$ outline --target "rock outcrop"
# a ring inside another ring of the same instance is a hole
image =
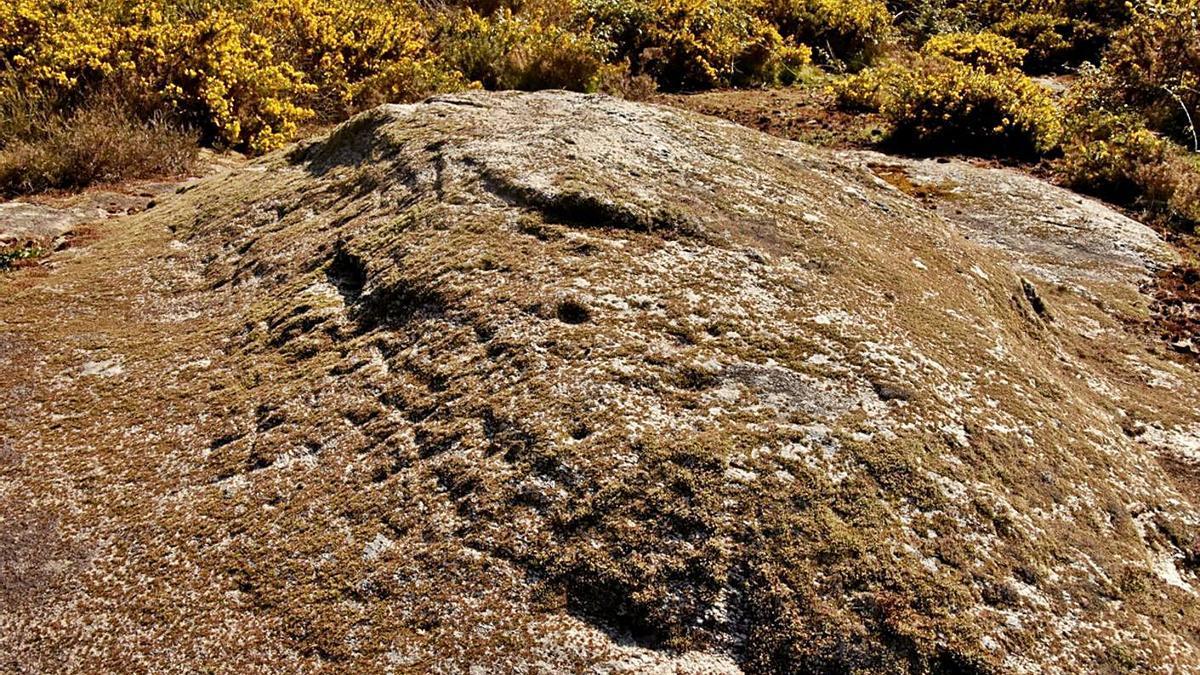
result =
[[[877,159],[831,154],[700,116],[615,99],[561,93],[445,95],[417,105],[378,107],[325,137],[199,182],[142,214],[105,223],[86,250],[68,250],[44,273],[0,280],[0,432],[0,651],[16,669],[472,672],[727,672],[1200,670],[1196,475],[1179,440],[1196,428],[1199,375],[1139,330],[1149,302],[1136,283],[1171,258],[1150,231],[1087,201],[1075,236],[1043,239],[1034,225],[981,236],[1000,216],[1018,220],[1067,194],[1045,185],[1028,212],[996,205],[968,175],[956,215],[894,185],[923,185],[917,166],[900,180]]]

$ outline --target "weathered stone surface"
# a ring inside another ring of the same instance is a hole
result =
[[[961,160],[905,159],[870,152],[838,152],[838,156],[868,168],[885,181],[937,208],[940,214],[959,227],[970,238],[1008,253],[1016,269],[1035,275],[1049,283],[1089,281],[1115,282],[1135,286],[1153,272],[1177,261],[1179,256],[1153,230],[1092,199],[1012,170],[976,166]]]
[[[886,184],[859,162],[702,117],[600,97],[546,93],[456,95],[368,112],[321,139],[200,183],[144,214],[104,224],[100,239],[43,275],[0,280],[0,429],[13,450],[0,456],[0,528],[26,556],[3,568],[0,652],[23,669],[344,670],[547,672],[914,671],[1091,672],[1124,666],[1199,671],[1194,479],[1161,460],[1197,422],[1197,375],[1127,327],[1147,306],[1125,274],[1156,261],[1157,243],[1131,235],[1145,247],[1037,251],[1027,270],[1018,245],[987,246],[964,237],[963,223]],[[1124,266],[1103,279],[1096,255]]]
[[[32,247],[46,253],[63,248],[79,235],[81,229],[86,231],[91,224],[110,218],[123,216],[142,211],[164,194],[176,190],[175,183],[143,183],[134,194],[104,190],[89,191],[78,195],[42,200],[46,203],[17,200],[0,203],[0,248],[19,247]]]
[[[247,158],[237,153],[217,154],[207,149],[199,153],[194,176],[174,181],[139,181],[120,186],[93,189],[81,193],[51,196],[43,195],[33,201],[21,199],[0,203],[0,247],[21,246],[32,246],[49,251],[59,247],[78,234],[77,229],[108,218],[124,216],[140,212],[181,187],[191,185],[201,178],[233,169],[245,163]]]
[[[0,246],[25,245],[42,245],[51,243],[69,232],[78,224],[96,221],[108,217],[108,212],[98,207],[74,207],[64,208],[18,201],[0,203]]]

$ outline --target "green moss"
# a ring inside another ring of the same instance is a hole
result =
[[[7,271],[19,266],[22,262],[34,260],[46,254],[45,250],[38,246],[30,244],[15,246],[0,248],[0,272]]]

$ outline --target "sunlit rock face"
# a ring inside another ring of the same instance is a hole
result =
[[[66,255],[46,276],[0,281],[1,402],[0,506],[23,584],[3,584],[0,645],[24,668],[147,667],[475,672],[847,672],[1089,672],[1126,667],[1200,669],[1195,489],[1185,444],[1197,422],[1197,374],[1138,331],[1148,303],[1136,284],[1171,257],[1148,229],[1045,184],[998,181],[984,168],[943,175],[920,163],[827,153],[705,117],[603,97],[549,92],[455,95],[369,111],[320,138],[202,181],[135,217],[106,222],[94,245]],[[1009,203],[1058,204],[1083,241],[1034,237]]]

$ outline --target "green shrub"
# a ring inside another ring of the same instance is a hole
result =
[[[966,65],[978,67],[990,72],[997,72],[1020,67],[1027,51],[1020,48],[1010,39],[993,33],[982,33],[951,33],[934,36],[923,46],[922,51],[926,56],[945,57]]]
[[[442,42],[443,57],[446,63],[472,81],[476,81],[488,89],[529,89],[560,88],[581,91],[596,91],[606,79],[619,76],[619,69],[605,63],[610,45],[584,32],[576,32],[559,25],[547,24],[515,15],[503,7],[486,19],[470,10],[450,23]]]
[[[36,259],[46,254],[44,249],[29,242],[17,245],[0,246],[0,272],[6,272]]]
[[[1052,165],[1059,179],[1074,189],[1121,204],[1141,209],[1149,215],[1189,229],[1200,221],[1200,156],[1166,140],[1146,127],[1144,119],[1133,113],[1117,114],[1102,110],[1090,110],[1077,113],[1068,118],[1068,131],[1063,146],[1063,156]]]
[[[1063,157],[1054,164],[1057,175],[1074,189],[1108,198],[1114,201],[1129,203],[1145,193],[1146,167],[1165,163],[1169,152],[1169,144],[1145,127],[1145,122],[1133,114],[1119,115],[1103,111],[1090,111],[1070,117],[1067,137],[1063,143]]]
[[[885,40],[892,37],[892,16],[885,2],[881,0],[763,0],[755,11],[779,30],[781,35],[798,43],[813,46],[826,62],[837,61],[852,66],[864,65],[877,55]]]
[[[1061,118],[1053,101],[1045,90],[1014,68],[991,72],[943,57],[923,56],[903,64],[893,62],[845,79],[834,88],[843,106],[880,111],[889,124],[889,139],[894,144],[910,150],[934,154],[950,152],[1030,158],[1055,149],[1061,135]]]
[[[1127,106],[1139,111],[1148,127],[1196,149],[1195,126],[1200,108],[1200,0],[1154,0],[1134,5],[1133,22],[1116,34],[1104,56],[1103,67],[1108,108]]]
[[[579,25],[589,27],[597,37],[613,45],[613,59],[629,62],[632,72],[649,74],[664,88],[676,90],[705,88],[727,85],[768,84],[791,81],[811,59],[811,52],[807,47],[785,40],[776,29],[736,3],[717,0],[582,0],[577,20]]]

